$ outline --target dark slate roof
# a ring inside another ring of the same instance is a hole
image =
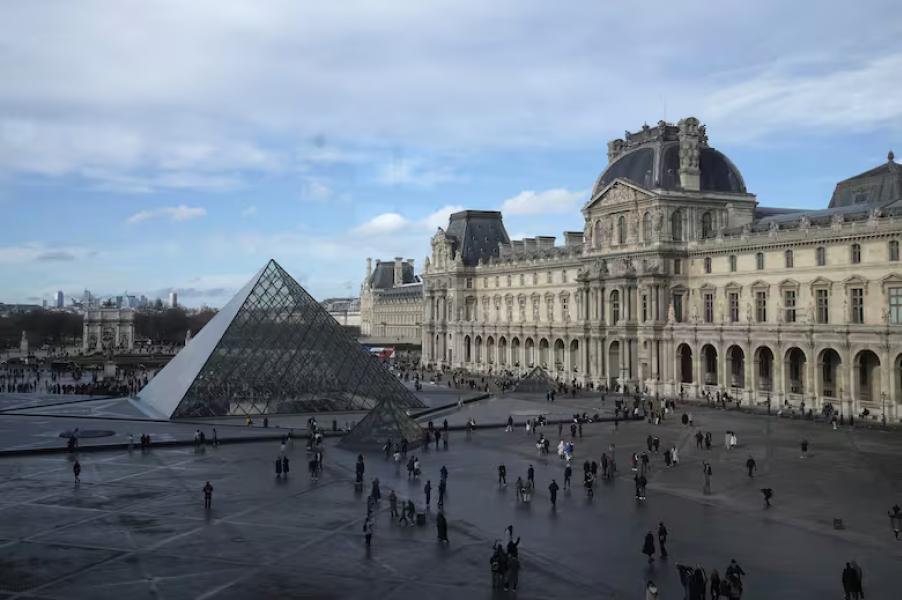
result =
[[[626,152],[609,165],[596,184],[593,196],[603,189],[617,178],[623,178],[647,189],[681,190],[679,174],[679,142],[670,142],[648,144]],[[746,193],[744,182],[738,170],[724,154],[710,147],[700,148],[699,158],[700,186],[702,191],[737,193]]]
[[[860,204],[880,205],[894,201],[902,197],[902,165],[894,162],[892,153],[890,153],[887,162],[877,167],[842,181],[837,184],[828,207],[832,208]]]
[[[499,244],[509,244],[510,240],[502,221],[502,214],[497,211],[487,211],[467,210],[451,214],[446,236],[453,240],[452,248],[455,257],[460,254],[465,265],[470,266],[477,265],[480,259],[485,260],[499,256]]]
[[[371,287],[378,289],[385,289],[394,287],[394,261],[377,261],[369,281]],[[402,270],[402,284],[413,283],[417,280],[415,276],[413,266],[408,263],[404,263]]]

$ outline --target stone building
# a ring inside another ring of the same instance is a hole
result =
[[[892,421],[902,417],[902,279],[899,245],[902,235],[902,167],[893,160],[838,184],[826,209],[805,211],[761,207],[730,160],[708,144],[706,128],[691,116],[674,125],[662,122],[608,143],[608,163],[582,209],[584,232],[565,232],[562,246],[552,236],[509,241],[499,212],[466,211],[452,215],[447,229],[436,232],[424,272],[426,315],[423,331],[423,362],[440,367],[460,367],[485,372],[504,370],[520,372],[540,364],[561,379],[610,386],[639,386],[651,393],[699,395],[704,390],[728,392],[745,403],[802,405],[816,410],[827,402],[849,414],[887,415]]]
[[[92,307],[85,310],[83,318],[83,349],[85,353],[97,351],[128,351],[133,350],[135,335],[133,310],[111,307]]]
[[[360,298],[328,298],[320,303],[330,315],[341,325],[346,327],[359,328],[361,324]]]
[[[421,329],[424,313],[422,280],[415,272],[413,259],[396,258],[392,261],[377,260],[374,269],[371,258],[367,258],[367,271],[360,295],[361,332],[366,341],[373,343],[420,345],[422,336]]]

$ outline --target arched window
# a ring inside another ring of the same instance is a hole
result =
[[[734,254],[729,257],[729,268],[730,272],[735,272],[737,269],[737,258]]]
[[[756,252],[756,266],[757,270],[763,270],[765,261],[764,260],[764,255],[762,252],[758,252],[757,254]]]
[[[642,233],[643,239],[644,243],[650,241],[652,233],[651,217],[650,213],[646,211],[643,216]]]
[[[889,260],[895,262],[900,260],[899,243],[897,240],[891,240],[888,245],[889,251]]]
[[[852,264],[859,264],[861,261],[861,248],[860,244],[852,244],[851,249],[851,260]]]
[[[617,323],[620,319],[620,296],[618,290],[613,290],[610,295],[611,319],[611,324],[613,325]]]
[[[618,218],[617,224],[618,238],[618,244],[626,244],[626,226],[625,217],[621,215]]]
[[[824,247],[817,247],[816,250],[816,266],[826,266],[826,252]]]
[[[704,259],[704,269],[706,274],[710,274],[712,271],[712,260],[709,256]]]
[[[701,223],[701,235],[702,239],[712,237],[713,233],[712,215],[710,211],[706,211],[702,216]]]
[[[675,241],[683,241],[683,235],[682,212],[678,210],[672,214],[671,219],[671,227],[672,239]]]
[[[792,250],[787,250],[784,252],[785,264],[785,268],[794,268],[794,256]]]

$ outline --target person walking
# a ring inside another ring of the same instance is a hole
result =
[[[289,464],[289,460],[287,456],[283,456],[282,459],[282,470],[285,478],[287,479],[288,477],[289,469],[290,465]]]
[[[439,511],[436,519],[437,539],[441,542],[448,543],[449,541],[447,533],[447,521],[442,511]]]
[[[710,596],[711,600],[718,600],[721,594],[720,593],[721,579],[718,570],[714,569],[711,574],[709,578],[710,590]]]
[[[397,496],[394,490],[391,490],[389,496],[390,518],[394,519],[398,517],[397,502]]]
[[[516,592],[518,587],[520,565],[519,561],[518,554],[508,554],[507,563],[507,567],[505,575],[505,590],[510,589],[510,591]]]
[[[703,441],[704,437],[701,431],[697,431],[695,435],[696,445],[697,449],[702,449],[703,445]]]
[[[381,499],[381,494],[380,483],[378,478],[374,478],[372,482],[371,491],[371,497],[373,497],[374,501],[379,502]]]
[[[275,470],[277,479],[281,479],[282,469],[282,462],[280,457],[275,458]]]
[[[443,508],[444,504],[444,500],[446,493],[446,481],[443,479],[441,479],[438,485],[438,500],[437,505],[439,509]]]
[[[850,600],[857,597],[857,587],[856,574],[850,563],[847,562],[842,572],[842,582],[845,600]]]
[[[770,488],[762,488],[761,491],[762,492],[765,504],[765,508],[771,508],[771,503],[770,501],[773,495],[773,490]]]
[[[498,485],[506,485],[506,467],[503,463],[497,467],[498,477]]]
[[[534,468],[532,464],[530,464],[527,471],[527,481],[533,484],[534,486]]]
[[[803,459],[808,457],[808,451],[809,443],[807,439],[803,439],[800,445],[801,447],[801,454],[800,458],[804,458]]]
[[[855,574],[853,597],[856,600],[864,599],[863,586],[863,573],[861,568],[855,560],[851,560],[851,566]]]
[[[704,486],[703,491],[706,495],[711,493],[711,481],[712,469],[710,463],[704,461],[702,465],[703,469],[704,479]]]
[[[564,471],[564,490],[570,489],[571,480],[572,472],[572,468],[570,464],[566,464]]]
[[[666,544],[668,533],[668,531],[662,521],[659,524],[657,531],[658,538],[660,550],[660,559],[666,559],[668,555],[666,548]]]
[[[206,482],[203,488],[204,498],[204,509],[211,509],[212,501],[212,497],[213,487],[209,481]]]
[[[365,538],[365,544],[368,549],[371,545],[373,533],[373,523],[370,517],[368,515],[363,525],[363,530]]]
[[[750,455],[746,461],[746,465],[748,472],[748,478],[752,478],[757,467],[754,458]]]
[[[447,481],[448,473],[447,467],[443,465],[440,470],[440,480],[444,482],[445,481]]]
[[[559,487],[554,478],[549,486],[550,497],[552,508],[556,508],[557,493],[559,489]]]
[[[896,503],[891,509],[887,514],[888,514],[895,539],[899,540],[900,533],[900,529],[902,529],[902,508]]]
[[[425,498],[426,510],[429,510],[431,498],[431,491],[432,487],[431,484],[431,480],[427,480],[427,481],[424,487]]]
[[[655,553],[654,540],[654,536],[650,530],[645,536],[643,545],[642,552],[647,555],[649,564],[653,562],[653,557]]]
[[[72,466],[74,477],[76,487],[80,484],[80,479],[81,467],[80,463],[77,459]]]
[[[218,434],[216,429],[215,426],[212,430],[212,443],[214,447],[218,447],[219,444],[218,439]]]

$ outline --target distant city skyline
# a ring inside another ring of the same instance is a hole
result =
[[[143,5],[140,20],[129,6],[89,0],[69,5],[38,0],[5,7],[0,33],[0,210],[4,216],[0,268],[3,302],[50,302],[58,289],[70,296],[87,286],[111,295],[127,291],[165,299],[175,289],[181,304],[220,306],[270,258],[275,258],[317,298],[357,295],[367,258],[413,257],[421,269],[431,235],[458,208],[501,209],[511,236],[555,235],[584,226],[579,210],[606,161],[607,141],[622,135],[622,127],[694,115],[718,132],[718,148],[732,158],[763,206],[810,208],[826,206],[835,182],[884,162],[889,148],[902,153],[902,56],[899,19],[873,17],[898,14],[896,3],[880,0],[858,3],[708,2],[623,4],[582,2],[559,5],[506,1],[391,5],[363,3],[349,15],[323,4],[252,3],[231,11],[206,0],[175,8],[166,2]]]

